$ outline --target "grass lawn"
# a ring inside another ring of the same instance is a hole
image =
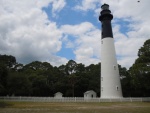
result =
[[[67,102],[65,103],[61,103],[39,102],[2,102],[1,100],[0,105],[0,113],[150,113],[150,102],[136,102],[130,103],[132,102],[127,102],[121,103],[123,102],[111,103],[75,103],[71,103]]]

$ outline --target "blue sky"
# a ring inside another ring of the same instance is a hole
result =
[[[51,9],[52,11],[52,7],[51,3],[48,7],[42,9],[47,13],[49,19],[52,21],[56,22],[58,27],[62,27],[60,26],[68,24],[71,25],[75,25],[79,24],[83,22],[92,22],[93,25],[98,28],[101,29],[100,27],[101,25],[99,21],[98,20],[98,16],[96,16],[93,10],[87,11],[86,12],[81,10],[76,10],[75,7],[77,4],[81,4],[82,2],[83,1],[72,0],[68,0],[66,1],[68,5],[58,13],[54,16],[53,16]],[[65,43],[62,43],[62,47],[60,51],[56,53],[56,55],[64,57],[68,59],[72,59],[75,60],[75,56],[73,52],[74,50],[74,48],[70,48],[66,47]],[[74,40],[74,36],[70,35],[68,37],[71,42],[72,42],[76,41]]]
[[[56,66],[67,63],[69,60],[73,59],[78,63],[82,63],[86,65],[95,64],[99,63],[101,60],[101,24],[98,19],[99,14],[101,10],[101,5],[105,3],[109,4],[114,18],[112,22],[114,39],[115,41],[116,52],[118,63],[128,68],[132,65],[137,57],[137,53],[139,48],[143,45],[144,41],[150,38],[150,18],[149,8],[150,0],[141,0],[138,3],[137,0],[20,0],[22,1],[14,0],[0,0],[0,22],[0,54],[6,54],[15,56],[18,62],[21,63],[26,64],[37,60],[42,61],[46,61]]]

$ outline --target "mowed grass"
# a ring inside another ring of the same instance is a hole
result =
[[[150,113],[150,103],[146,102],[129,102],[121,103],[123,102],[111,103],[89,103],[69,103],[70,102],[65,103],[61,103],[41,102],[0,102],[0,113]]]

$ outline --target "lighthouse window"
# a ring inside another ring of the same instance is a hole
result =
[[[114,66],[114,70],[116,70],[116,66],[114,64],[113,68]]]
[[[101,81],[103,81],[103,77],[101,77]]]
[[[103,44],[103,41],[101,41],[101,44]]]
[[[116,90],[119,91],[119,87],[117,86],[116,85]]]

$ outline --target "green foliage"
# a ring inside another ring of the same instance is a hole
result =
[[[0,95],[4,95],[8,94],[8,90],[7,89],[8,85],[8,81],[9,71],[11,71],[16,64],[16,60],[15,57],[14,57],[10,55],[11,56],[5,55],[0,55]]]
[[[0,66],[3,66],[7,68],[11,68],[16,64],[16,60],[14,56],[8,55],[10,56],[6,55],[0,55]]]
[[[8,88],[7,86],[9,93],[9,95],[15,95],[19,96],[30,95],[31,93],[31,83],[27,77],[27,75],[26,77],[23,73],[15,72],[11,72],[11,73],[8,79]]]
[[[125,67],[121,67],[121,65],[118,65],[120,77],[121,79],[121,83],[123,95],[125,97],[131,97],[131,90],[132,92],[131,87],[131,78],[126,68]]]
[[[67,62],[69,63],[66,64],[66,66],[65,70],[68,75],[70,75],[74,73],[76,73],[76,71],[77,63],[75,61],[71,60]]]
[[[134,93],[135,96],[150,96],[150,81],[149,83],[150,77],[150,39],[148,40],[144,43],[143,47],[140,48],[138,52],[138,56],[139,56],[135,61],[135,62],[131,68],[130,68],[129,72],[132,79],[131,81],[132,89]]]
[[[87,90],[93,90],[97,92],[99,96],[100,92],[100,72],[101,74],[100,69],[101,67],[100,66],[101,64],[100,63],[95,65],[93,64],[92,64],[88,66],[87,66],[86,70],[87,70],[86,74],[90,77],[87,78],[89,78],[88,82],[89,80],[89,85]]]

